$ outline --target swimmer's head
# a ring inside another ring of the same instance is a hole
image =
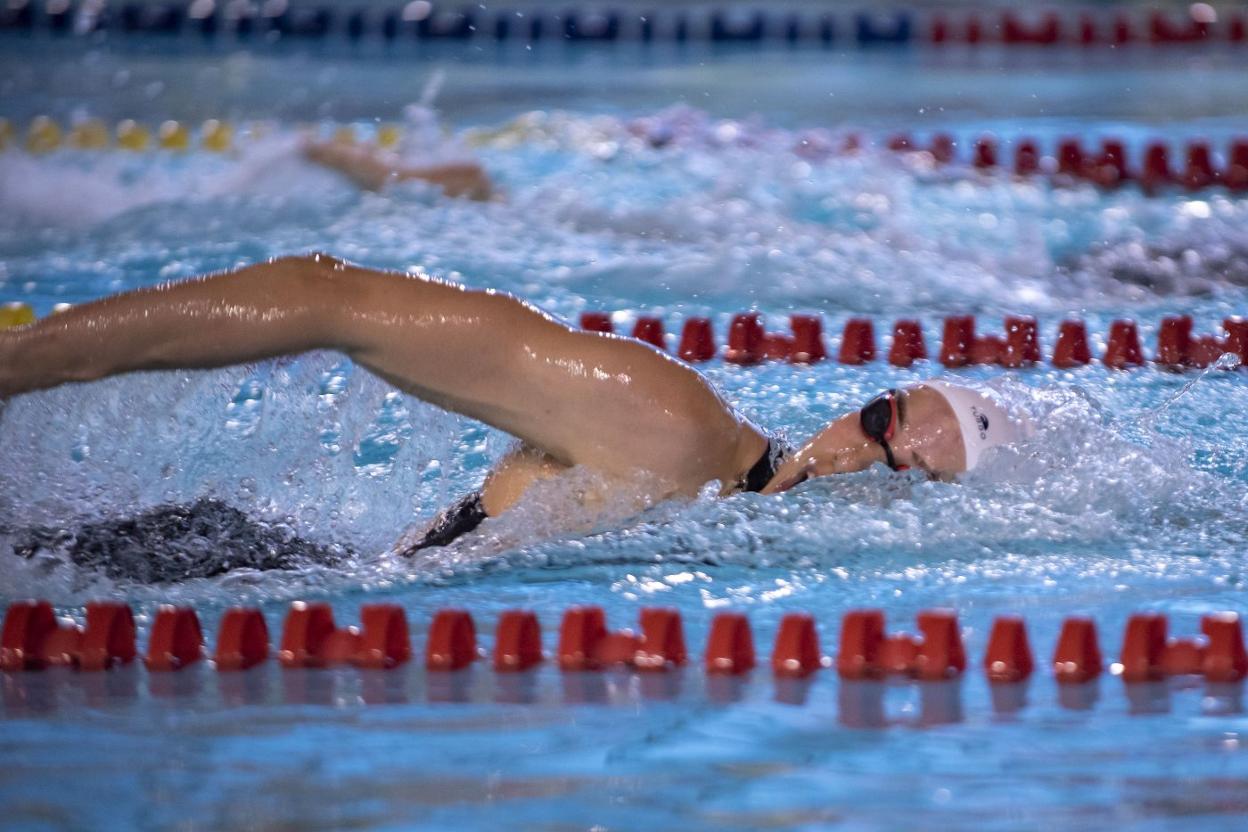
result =
[[[987,392],[959,383],[933,381],[913,387],[887,391],[868,402],[863,408],[833,421],[782,465],[765,492],[782,491],[809,477],[861,471],[878,462],[898,470],[919,469],[937,478],[949,478],[975,468],[988,448],[1021,440],[1029,434],[1029,426],[1022,418],[1011,415]]]

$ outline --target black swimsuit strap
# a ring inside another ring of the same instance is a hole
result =
[[[435,546],[446,546],[459,537],[476,529],[488,516],[483,507],[481,491],[475,491],[465,496],[441,513],[426,533],[422,540],[405,550],[402,554],[409,556],[422,549]]]
[[[746,475],[742,487],[745,492],[760,492],[774,477],[779,466],[790,451],[787,445],[772,437],[768,437],[768,443],[764,452]]]

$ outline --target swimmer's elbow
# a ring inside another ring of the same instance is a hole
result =
[[[345,282],[339,278],[348,265],[340,259],[324,252],[314,251],[308,253],[282,256],[271,259],[256,271],[255,277],[267,282],[264,289],[281,294],[283,304],[314,303],[323,303],[332,299],[332,294],[343,292]]]
[[[341,337],[348,321],[363,303],[366,296],[366,287],[360,277],[361,270],[330,254],[317,251],[304,254],[285,256],[271,262],[284,303],[299,306],[303,312],[301,323],[322,348],[342,348]]]

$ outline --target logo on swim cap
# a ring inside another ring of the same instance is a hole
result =
[[[981,439],[987,439],[987,433],[990,423],[988,417],[977,407],[972,405],[971,409],[977,425],[979,429],[979,434]]]

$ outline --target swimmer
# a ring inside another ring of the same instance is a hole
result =
[[[936,381],[879,394],[859,410],[837,418],[795,451],[744,418],[694,368],[636,339],[579,330],[506,293],[472,289],[424,276],[371,270],[322,254],[290,257],[105,298],[0,334],[0,400],[33,391],[140,370],[216,368],[313,350],[337,350],[408,394],[516,436],[521,443],[487,474],[482,488],[450,508],[408,551],[447,543],[515,505],[532,485],[579,465],[598,474],[603,491],[579,498],[592,505],[634,493],[639,477],[646,483],[646,500],[695,496],[713,481],[723,496],[739,491],[780,493],[807,479],[863,470],[878,463],[946,479],[975,467],[986,449],[1021,438],[1025,429],[988,396],[964,386]]]
[[[489,200],[492,195],[491,183],[482,166],[472,162],[452,162],[419,167],[404,165],[398,155],[365,145],[327,141],[310,141],[303,146],[303,153],[307,159],[342,173],[363,189],[375,191],[382,190],[387,184],[413,180],[423,181],[439,186],[448,197],[461,197],[479,201]]]

